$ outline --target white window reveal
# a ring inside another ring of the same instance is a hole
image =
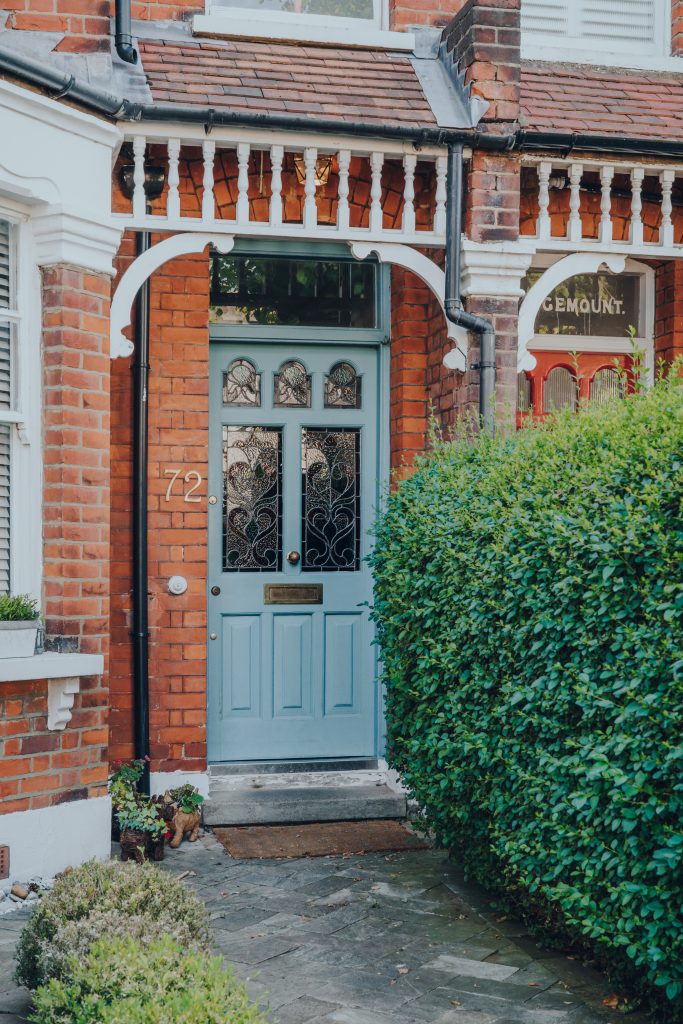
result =
[[[652,58],[670,59],[671,11],[671,0],[522,0],[521,9],[522,39],[522,56],[531,59],[558,59],[561,52],[564,60],[570,60],[638,66],[643,63],[652,65]]]
[[[377,47],[412,50],[415,37],[410,33],[388,31],[388,0],[206,0],[206,15],[194,17],[193,26],[194,34],[223,35],[230,37],[277,39],[330,44]]]

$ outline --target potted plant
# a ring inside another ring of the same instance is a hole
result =
[[[157,804],[150,798],[130,789],[123,797],[116,815],[120,828],[121,858],[123,862],[133,859],[139,863],[145,861],[151,852],[155,860],[163,860],[163,844],[167,826],[159,811]]]
[[[120,829],[116,815],[128,795],[137,791],[137,786],[144,772],[145,764],[149,761],[149,757],[138,759],[132,759],[113,762],[112,769],[109,779],[109,791],[112,802],[112,840],[116,841],[120,840]]]
[[[36,600],[27,595],[0,595],[0,658],[19,657],[32,657],[35,651],[39,620]]]
[[[175,813],[172,824],[173,837],[169,845],[173,849],[177,849],[187,833],[189,842],[194,842],[198,838],[201,821],[201,806],[204,802],[204,798],[195,787],[188,783],[171,790],[169,795],[176,807]]]

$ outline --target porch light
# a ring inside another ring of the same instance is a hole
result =
[[[147,202],[150,203],[162,194],[166,179],[166,172],[164,167],[150,164],[145,161],[145,175],[144,188]],[[121,165],[119,172],[119,181],[124,196],[128,199],[132,199],[134,188],[134,168],[132,148],[128,143],[122,150],[122,155],[128,162]]]
[[[315,184],[316,188],[324,187],[328,182],[332,168],[333,158],[331,155],[324,155],[318,157],[316,161],[315,174]],[[305,186],[306,178],[306,169],[304,157],[301,153],[294,156],[294,166],[298,183]]]

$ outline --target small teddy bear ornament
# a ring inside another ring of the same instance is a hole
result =
[[[199,836],[202,815],[201,808],[204,799],[194,786],[187,784],[164,794],[164,800],[173,804],[176,809],[170,826],[173,833],[173,837],[169,844],[172,849],[177,849],[181,844],[186,835],[189,842],[195,842]]]

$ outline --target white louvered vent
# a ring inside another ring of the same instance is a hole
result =
[[[2,308],[11,309],[10,280],[10,226],[6,221],[0,220],[0,410],[9,410],[11,405],[11,368],[12,326],[9,320],[3,319]],[[10,586],[10,470],[11,426],[5,423],[0,423],[0,594],[9,592]]]
[[[668,0],[522,0],[521,17],[524,44],[546,44],[553,46],[565,45],[573,50],[584,49],[596,53],[630,52],[639,55],[664,54],[665,20]]]

